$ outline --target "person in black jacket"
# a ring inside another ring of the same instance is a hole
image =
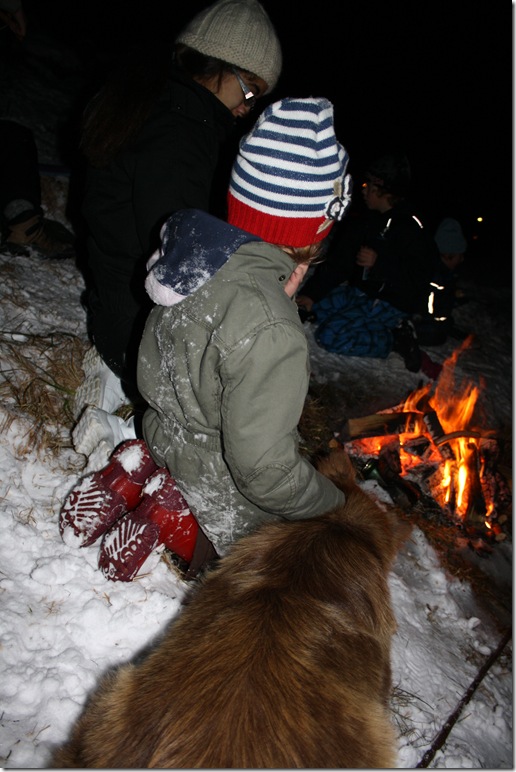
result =
[[[414,322],[418,339],[421,345],[433,346],[442,344],[450,336],[463,340],[468,334],[454,326],[453,311],[457,304],[464,300],[462,291],[458,287],[459,269],[464,261],[467,248],[467,242],[460,223],[455,218],[447,217],[441,220],[435,232],[434,239],[437,245],[440,258],[432,274],[431,291],[426,309],[414,318]]]
[[[2,250],[14,256],[33,256],[44,259],[61,259],[75,256],[74,242],[76,237],[61,223],[46,217],[42,206],[41,183],[37,145],[32,130],[18,121],[9,118],[9,105],[3,104],[0,122],[0,244]],[[12,52],[16,53],[18,47],[25,46],[27,31],[27,19],[21,0],[0,0],[0,72],[3,66],[7,68]]]
[[[195,16],[179,34],[171,51],[165,53],[159,48],[148,53],[147,59],[123,63],[88,105],[84,118],[80,147],[88,162],[82,211],[87,231],[86,298],[90,337],[102,361],[90,356],[84,368],[88,383],[76,395],[75,411],[77,416],[86,403],[112,412],[117,407],[115,397],[106,403],[101,385],[110,377],[106,365],[120,380],[119,403],[125,394],[136,406],[140,400],[136,385],[136,361],[139,342],[151,304],[144,290],[146,263],[160,242],[160,230],[166,219],[178,209],[193,208],[214,213],[213,189],[220,149],[233,130],[236,119],[247,115],[258,99],[273,90],[282,68],[281,48],[272,23],[258,0],[219,0]]]
[[[330,245],[326,259],[302,288],[296,302],[317,324],[315,338],[320,345],[333,352],[354,356],[386,357],[394,350],[403,357],[407,369],[416,372],[421,369],[422,359],[411,317],[424,309],[429,293],[429,285],[438,256],[436,244],[415,215],[407,198],[411,178],[409,162],[404,154],[389,153],[375,160],[369,167],[362,186],[362,194],[367,211],[343,225]]]

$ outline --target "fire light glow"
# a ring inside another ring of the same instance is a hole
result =
[[[490,519],[496,509],[484,482],[485,465],[482,455],[482,444],[495,434],[483,428],[479,407],[480,387],[470,382],[457,384],[455,380],[455,367],[458,357],[472,343],[469,337],[445,362],[437,384],[430,383],[410,394],[403,406],[403,411],[409,414],[404,432],[399,435],[399,454],[402,477],[415,470],[422,464],[435,468],[435,472],[426,477],[433,497],[440,506],[460,521],[474,522],[476,528],[479,524],[489,530],[493,527]],[[357,440],[353,445],[365,453],[378,455],[381,449],[393,441],[393,435]],[[423,439],[423,452],[414,452],[414,442],[418,441],[420,447]],[[427,447],[424,441],[425,437],[428,441]]]

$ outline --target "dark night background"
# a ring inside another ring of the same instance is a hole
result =
[[[325,96],[334,103],[337,135],[350,154],[350,170],[357,181],[366,161],[387,147],[403,148],[410,160],[413,178],[412,200],[431,226],[442,216],[458,216],[469,241],[468,264],[477,278],[507,283],[512,280],[512,49],[513,9],[509,2],[385,2],[361,0],[328,0],[300,5],[279,0],[261,0],[279,33],[284,55],[283,73],[270,101],[286,96]],[[204,0],[149,0],[140,4],[120,0],[24,0],[28,23],[54,37],[63,50],[73,49],[93,84],[117,57],[143,39],[155,40],[156,45],[171,46],[174,36],[195,13],[210,4]]]

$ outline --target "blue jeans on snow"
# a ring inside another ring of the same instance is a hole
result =
[[[357,288],[345,284],[337,287],[321,301],[313,305],[317,326],[315,333],[315,339],[320,346],[331,352],[349,356],[386,358],[392,350],[393,340],[392,330],[408,315],[382,300],[371,298]]]

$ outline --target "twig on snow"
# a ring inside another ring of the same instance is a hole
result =
[[[505,647],[511,639],[513,632],[509,629],[505,633],[497,647],[486,660],[455,709],[449,717],[427,751],[415,768],[427,768],[437,752],[444,744],[451,730],[457,721],[463,709],[468,703],[481,682],[491,667],[501,654]]]

